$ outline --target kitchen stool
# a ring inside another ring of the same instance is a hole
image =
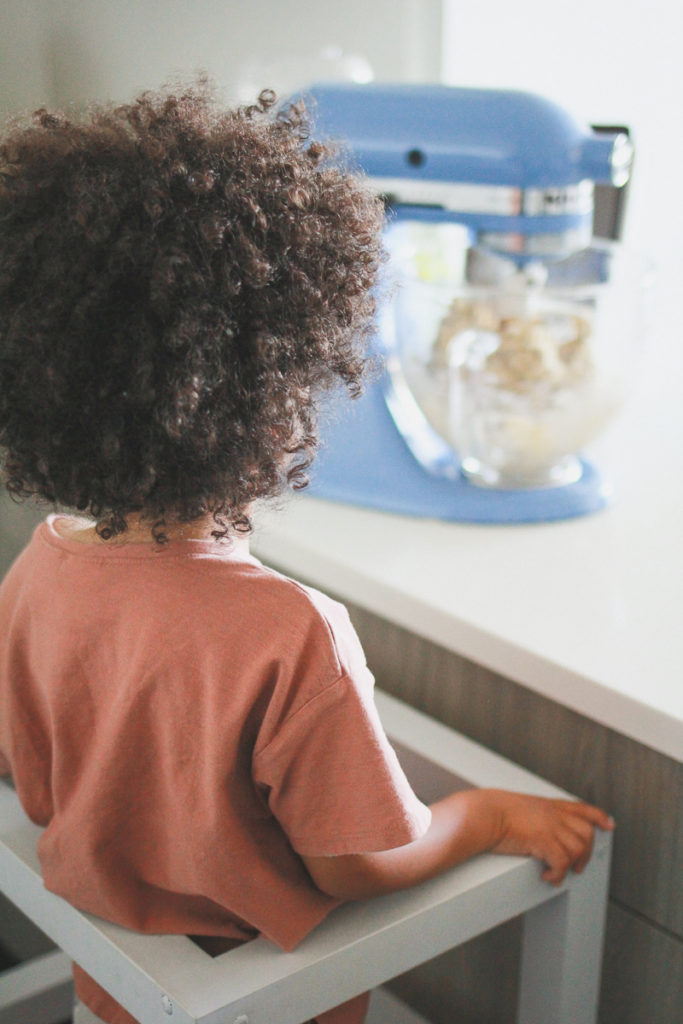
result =
[[[44,888],[35,847],[41,830],[27,819],[8,780],[0,780],[0,890],[62,950],[43,958],[60,977],[54,979],[53,993],[63,992],[69,957],[77,962],[143,1024],[297,1024],[364,991],[370,989],[522,913],[524,918],[517,1024],[592,1024],[596,1022],[612,834],[597,830],[593,857],[582,875],[570,875],[559,888],[542,881],[540,865],[532,859],[488,854],[479,856],[414,889],[340,906],[291,953],[284,953],[262,937],[213,959],[184,936],[152,936],[135,933],[81,912]],[[458,787],[496,787],[566,799],[565,792],[380,691],[375,695],[382,722],[418,795],[428,802]],[[51,1004],[44,971],[31,962],[0,975],[0,1024],[57,1024],[56,1003]],[[396,1022],[403,1019],[397,1003],[387,994],[387,1006],[396,1005]],[[31,1017],[21,1015],[33,999]]]

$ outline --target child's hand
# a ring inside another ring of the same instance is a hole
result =
[[[615,827],[610,817],[600,809],[583,803],[530,796],[494,789],[459,790],[431,804],[432,818],[429,829],[421,838],[398,848],[372,853],[313,857],[304,855],[303,860],[313,881],[323,892],[340,899],[363,899],[412,886],[485,851],[534,857],[545,863],[544,880],[559,885],[569,870],[582,871],[591,856],[595,826],[608,830]]]
[[[503,791],[489,791],[499,818],[499,837],[492,848],[492,852],[520,855],[530,855],[545,863],[547,867],[542,876],[544,880],[556,885],[561,883],[570,869],[577,873],[583,871],[591,856],[595,826],[605,830],[613,830],[614,822],[605,811],[587,804],[568,800],[548,799]]]

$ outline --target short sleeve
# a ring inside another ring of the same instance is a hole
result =
[[[413,792],[381,725],[372,695],[373,679],[367,667],[358,679],[343,673],[283,723],[276,736],[253,757],[255,782],[266,789],[269,806],[297,853],[307,856],[325,856],[373,852],[400,847],[420,837],[430,825],[431,813]]]

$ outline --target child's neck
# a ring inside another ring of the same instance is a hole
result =
[[[55,522],[55,528],[60,535],[68,539],[88,544],[130,544],[149,543],[152,539],[151,529],[153,524],[148,517],[137,514],[129,514],[127,518],[128,527],[125,532],[108,541],[104,541],[97,532],[95,522],[91,519],[66,516],[58,518]],[[169,541],[180,540],[214,540],[212,532],[217,528],[211,514],[188,523],[167,523],[164,527],[164,532]],[[233,549],[245,555],[249,555],[249,536],[232,532],[229,536],[229,543]]]

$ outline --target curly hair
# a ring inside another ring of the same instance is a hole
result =
[[[224,111],[215,103],[211,88],[202,81],[178,92],[145,93],[130,105],[93,108],[83,120],[40,109],[29,122],[13,121],[0,139],[0,437],[6,489],[15,497],[36,496],[95,517],[104,540],[126,530],[128,514],[139,511],[162,525],[169,519],[185,522],[212,513],[220,537],[230,528],[250,530],[247,508],[254,500],[303,486],[317,447],[317,413],[320,394],[341,383],[355,396],[361,389],[383,255],[381,236],[383,209],[363,181],[345,168],[336,151],[310,137],[310,119],[302,103],[277,110],[274,93],[264,90],[255,105]]]

